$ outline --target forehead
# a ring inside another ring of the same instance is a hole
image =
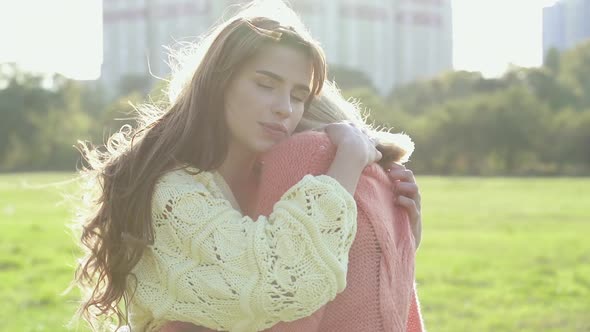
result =
[[[292,84],[304,85],[309,87],[312,83],[313,69],[313,63],[311,57],[304,50],[289,46],[281,45],[275,45],[272,44],[263,46],[256,55],[244,63],[242,71],[247,72],[267,71],[277,75],[284,79],[285,82]]]

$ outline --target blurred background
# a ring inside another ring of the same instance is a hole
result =
[[[590,245],[586,239],[590,229],[590,0],[291,0],[291,4],[326,51],[330,74],[346,95],[361,101],[375,124],[410,134],[417,147],[407,167],[414,171],[423,196],[424,233],[416,268],[419,295],[428,331],[590,331]],[[0,331],[58,331],[70,328],[84,330],[83,325],[65,326],[76,310],[77,292],[60,295],[71,280],[79,252],[67,226],[72,220],[71,199],[64,199],[64,193],[74,192],[75,169],[80,166],[79,154],[73,146],[80,139],[100,144],[124,124],[133,124],[133,104],[160,99],[169,73],[167,50],[191,42],[222,17],[230,5],[246,1],[216,0],[0,0],[0,227]]]

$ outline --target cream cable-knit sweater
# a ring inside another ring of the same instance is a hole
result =
[[[424,332],[417,294],[414,285],[415,243],[411,230],[407,211],[393,204],[393,184],[379,165],[371,165],[363,171],[354,196],[357,206],[357,232],[349,254],[349,262],[347,278],[347,288],[333,300],[309,316],[294,321],[278,323],[263,332]],[[277,145],[263,157],[259,177],[257,204],[248,211],[249,215],[270,215],[275,204],[291,187],[308,174],[326,174],[337,150],[325,133],[305,132],[294,136]],[[213,330],[178,321],[166,325],[160,332],[213,332]]]
[[[224,179],[216,172],[191,173],[186,170],[176,170],[166,174],[156,183],[152,205],[152,216],[156,241],[146,249],[142,258],[132,271],[136,279],[129,277],[128,292],[133,295],[129,307],[130,326],[132,331],[156,331],[167,321],[183,321],[217,330],[242,331],[255,331],[270,327],[280,321],[290,321],[310,315],[345,289],[349,251],[357,230],[357,208],[352,196],[334,179],[326,175],[306,176],[283,195],[268,218],[261,216],[255,221],[234,209],[217,184]]]

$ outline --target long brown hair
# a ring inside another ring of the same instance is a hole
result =
[[[154,234],[151,222],[151,202],[155,183],[162,174],[180,165],[188,164],[204,171],[217,169],[225,158],[228,150],[227,133],[223,107],[224,93],[228,84],[244,62],[254,56],[269,44],[278,43],[306,51],[313,63],[313,75],[312,92],[306,106],[321,89],[325,78],[325,59],[321,47],[305,33],[266,17],[239,17],[213,31],[210,44],[199,61],[189,82],[185,84],[171,104],[165,109],[147,104],[140,107],[139,125],[136,129],[126,127],[108,139],[105,146],[97,148],[85,143],[80,143],[80,149],[87,163],[87,167],[81,171],[83,177],[94,182],[98,192],[88,211],[81,215],[81,244],[86,254],[81,260],[75,275],[75,281],[85,294],[78,313],[94,328],[96,323],[117,323],[117,329],[127,322],[126,307],[132,295],[127,288],[127,281],[147,244],[152,243]]]

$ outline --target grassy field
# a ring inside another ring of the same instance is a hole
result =
[[[426,327],[430,332],[487,331],[590,331],[590,178],[569,179],[455,178],[418,177],[423,197],[424,228],[423,239],[417,258],[417,281]],[[9,174],[0,177],[0,331],[63,331],[74,311],[77,291],[65,296],[59,295],[70,283],[78,253],[72,237],[66,227],[71,215],[59,192],[69,188],[45,185],[69,179],[67,174]]]

